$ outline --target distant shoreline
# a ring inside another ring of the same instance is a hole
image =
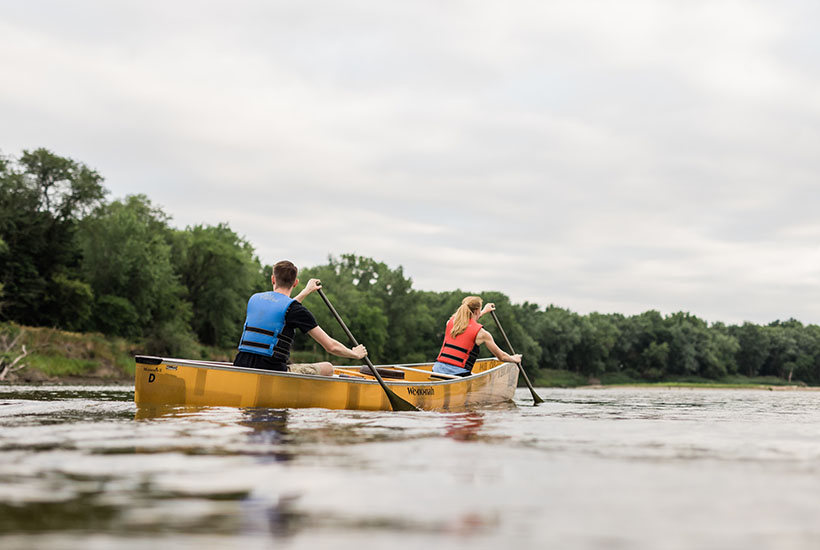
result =
[[[8,380],[0,381],[0,388],[5,387],[22,387],[55,386],[94,386],[98,387],[109,386],[133,387],[134,383],[133,379],[109,379],[83,377],[79,378],[63,378],[51,380],[46,379],[36,380],[16,380],[10,381]]]
[[[747,385],[739,384],[706,384],[692,383],[688,384],[671,382],[672,383],[658,383],[610,384],[597,384],[578,386],[565,389],[612,389],[616,388],[639,389],[683,389],[734,390],[788,391],[820,391],[820,387],[814,386],[788,385],[769,385],[751,384]]]

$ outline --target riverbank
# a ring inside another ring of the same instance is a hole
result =
[[[78,333],[43,327],[28,327],[10,323],[5,323],[0,326],[0,383],[11,384],[47,384],[70,385],[133,384],[135,369],[134,355],[147,353],[144,345],[123,338],[103,335],[98,333]],[[192,354],[197,358],[207,358],[215,360],[228,360],[229,352],[202,346]]]
[[[134,367],[132,354],[136,351],[135,345],[121,338],[107,337],[100,334],[75,333],[42,327],[25,327],[11,323],[0,325],[0,353],[2,357],[2,368],[0,372],[0,380],[7,383],[111,383],[121,381],[133,380]]]
[[[43,384],[74,385],[133,384],[135,368],[134,355],[150,354],[142,343],[95,333],[77,333],[42,327],[25,327],[11,323],[0,324],[0,384]],[[621,373],[606,373],[597,378],[590,378],[574,372],[551,369],[531,370],[527,371],[535,386],[546,388],[615,387],[624,386],[633,387],[741,389],[812,389],[803,384],[791,384],[786,380],[775,377],[750,377],[735,375],[718,380],[711,380],[694,377],[680,377],[650,382],[631,378]],[[223,361],[230,361],[235,351],[203,346],[187,351],[185,358]],[[306,352],[295,352],[294,361],[305,362],[328,359],[325,357],[318,358]]]
[[[536,372],[532,383],[538,387],[581,388],[629,387],[640,388],[694,388],[717,389],[732,389],[793,390],[806,389],[811,390],[820,388],[811,387],[801,382],[796,384],[774,376],[756,377],[749,377],[741,375],[734,375],[715,380],[710,380],[692,376],[671,378],[663,380],[650,382],[634,379],[620,373],[607,373],[598,378],[590,378],[573,372],[549,369],[543,369]]]

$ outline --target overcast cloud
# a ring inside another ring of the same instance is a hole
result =
[[[143,192],[170,214],[177,226],[226,222],[251,242],[265,264],[287,257],[301,265],[323,264],[328,254],[357,253],[404,268],[418,289],[501,290],[517,302],[552,303],[581,312],[689,311],[710,321],[762,323],[790,317],[820,323],[820,44],[820,4],[810,1],[635,0],[620,2],[301,1],[48,2],[0,1],[0,150],[8,156],[41,146],[89,164],[103,175],[114,198]]]

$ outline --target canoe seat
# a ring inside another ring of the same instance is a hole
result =
[[[401,379],[405,379],[405,374],[403,371],[390,369],[387,368],[377,367],[378,372],[382,378]],[[369,366],[365,366],[360,369],[360,373],[372,376],[372,372]]]

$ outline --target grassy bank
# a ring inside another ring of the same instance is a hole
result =
[[[551,369],[534,370],[530,368],[526,371],[534,386],[539,387],[558,387],[569,388],[589,385],[589,381],[588,377],[568,371]]]
[[[133,355],[139,352],[139,345],[121,338],[106,336],[94,333],[76,333],[41,327],[24,327],[11,323],[0,325],[0,350],[5,371],[15,358],[21,357],[11,372],[5,372],[3,382],[10,383],[50,382],[64,383],[81,382],[119,383],[133,380],[135,366]]]
[[[77,333],[42,327],[25,327],[10,323],[0,324],[0,374],[4,374],[3,383],[132,383],[135,369],[134,355],[146,353],[142,343],[96,333]],[[202,359],[226,360],[230,351],[201,347],[192,355]],[[24,345],[26,353],[13,368],[13,372],[2,373],[14,360],[22,355]]]

